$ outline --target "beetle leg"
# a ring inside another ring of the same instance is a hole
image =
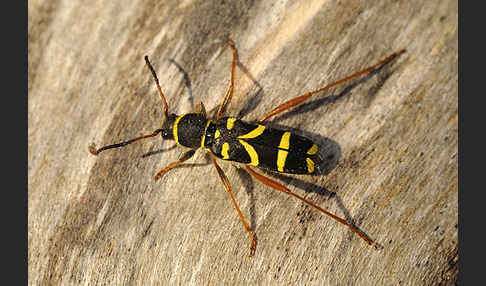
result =
[[[233,58],[231,68],[231,77],[230,84],[225,95],[216,115],[216,119],[217,119],[221,118],[224,114],[226,110],[226,109],[230,102],[232,97],[234,86],[234,78],[235,68],[237,60],[237,53],[234,42],[230,39],[228,41],[228,46],[231,50],[233,55]]]
[[[256,172],[248,166],[245,166],[250,175],[251,175],[264,184],[274,189],[295,197],[303,202],[316,209],[329,216],[335,220],[346,226],[361,237],[366,243],[373,246],[377,249],[381,247],[353,226],[348,223],[343,219],[323,209],[312,202],[294,193],[290,190],[281,184],[267,177]]]
[[[261,123],[269,118],[285,111],[291,108],[300,104],[310,98],[311,96],[324,90],[340,84],[354,78],[372,71],[387,63],[397,56],[405,52],[405,48],[401,50],[396,52],[387,57],[376,64],[358,72],[339,80],[325,86],[321,88],[307,93],[289,100],[278,106],[266,114],[260,119],[259,118],[258,123]]]
[[[228,193],[243,224],[249,235],[250,239],[250,257],[253,256],[256,248],[256,243],[254,234],[250,227],[246,221],[238,206],[238,205],[232,193],[231,185],[230,184],[229,180],[221,168],[220,168],[215,159],[214,156],[211,156],[212,161],[217,171],[220,178],[225,189]]]
[[[189,151],[182,153],[178,160],[169,164],[156,174],[155,179],[156,181],[162,177],[165,173],[174,168],[175,168],[181,164],[185,161],[189,159],[194,155],[196,150],[194,149],[189,150]]]

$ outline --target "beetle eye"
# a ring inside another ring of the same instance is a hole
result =
[[[164,129],[163,131],[162,129],[161,135],[163,139],[172,139],[172,132],[171,134],[170,130]]]

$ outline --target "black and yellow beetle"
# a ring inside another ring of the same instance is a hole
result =
[[[234,75],[237,58],[237,53],[233,42],[230,38],[228,45],[233,54],[230,85],[217,112],[214,120],[208,119],[203,103],[198,104],[192,113],[178,115],[169,113],[168,105],[156,74],[146,55],[144,60],[151,71],[160,95],[165,107],[165,119],[161,128],[156,130],[151,134],[135,138],[118,144],[108,145],[98,149],[92,143],[89,147],[89,151],[96,156],[104,150],[122,147],[142,139],[153,137],[161,133],[162,138],[168,140],[175,140],[179,145],[189,148],[177,161],[171,163],[156,174],[155,180],[159,179],[168,171],[176,167],[193,156],[198,148],[206,149],[211,155],[211,159],[226,190],[229,194],[237,212],[250,237],[250,256],[253,256],[256,246],[254,234],[240,210],[234,198],[229,180],[214,158],[245,164],[246,170],[255,178],[270,187],[295,197],[339,222],[345,225],[362,238],[365,242],[378,248],[380,246],[343,219],[323,209],[312,202],[294,193],[281,184],[253,170],[250,166],[277,172],[289,174],[311,174],[319,171],[322,160],[318,153],[318,146],[309,139],[289,131],[270,128],[261,124],[267,119],[288,109],[298,105],[316,93],[377,69],[405,51],[401,50],[392,54],[373,66],[367,68],[319,89],[294,98],[280,105],[268,113],[255,123],[248,123],[234,117],[223,117],[226,109],[231,100],[234,86]]]

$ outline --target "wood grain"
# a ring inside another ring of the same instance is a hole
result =
[[[165,1],[58,1],[29,0],[28,133],[28,276],[30,285],[167,285],[171,284],[280,285],[423,285],[454,284],[458,274],[458,1]],[[87,148],[92,141],[101,146],[148,134],[162,125],[163,106],[142,56],[148,55],[158,75],[172,112],[184,113],[201,101],[214,113],[228,86],[232,55],[224,43],[229,36],[235,41],[239,55],[234,96],[227,113],[255,121],[278,104],[369,66],[403,47],[408,51],[374,74],[321,93],[302,106],[268,122],[272,126],[285,126],[311,137],[335,156],[326,176],[273,176],[297,193],[353,223],[385,248],[376,252],[345,227],[292,198],[254,181],[242,167],[220,162],[232,185],[235,197],[257,237],[256,255],[249,259],[249,238],[207,155],[200,149],[188,165],[171,171],[157,183],[152,178],[161,168],[176,160],[183,149],[158,137],[92,157]],[[151,152],[157,153],[141,159],[141,155]]]

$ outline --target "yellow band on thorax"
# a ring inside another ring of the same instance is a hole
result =
[[[173,126],[173,135],[174,139],[176,142],[176,143],[180,144],[178,138],[178,124],[181,119],[186,115],[184,114],[176,118],[176,119]]]

